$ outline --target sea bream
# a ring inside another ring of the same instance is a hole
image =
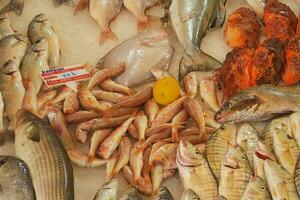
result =
[[[178,39],[184,48],[185,52],[180,64],[179,73],[180,78],[182,78],[188,73],[192,71],[197,71],[214,70],[222,65],[218,61],[202,52],[199,47],[202,40],[210,28],[215,27],[221,26],[225,18],[225,10],[224,6],[225,2],[224,0],[201,0],[203,1],[195,0],[173,0],[169,10],[171,23],[174,30],[176,34]]]
[[[97,192],[93,199],[94,200],[116,200],[117,198],[117,192],[119,184],[119,182],[115,179],[112,180],[102,185],[100,189]]]

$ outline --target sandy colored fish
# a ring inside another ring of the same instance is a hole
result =
[[[235,145],[229,144],[228,149],[225,155],[221,165],[220,177],[219,188],[219,193],[221,198],[233,200],[240,200],[245,190],[252,175],[252,171],[246,154],[241,147],[236,144]]]
[[[111,39],[116,41],[118,40],[116,35],[114,34],[109,26],[110,22],[117,16],[121,9],[122,5],[122,0],[90,0],[89,8],[91,16],[96,20],[101,30],[99,38],[100,45],[108,39]]]
[[[172,195],[170,192],[167,187],[164,186],[160,188],[158,192],[153,198],[153,200],[174,200],[173,196]]]
[[[214,80],[206,79],[202,79],[204,80],[200,80],[200,95],[203,100],[207,106],[208,105],[214,112],[216,112],[220,109],[217,97],[217,94],[215,82]]]
[[[255,177],[251,177],[249,182],[243,195],[241,199],[242,200],[271,200],[271,197],[269,192],[267,183],[263,179],[258,176],[253,176]]]
[[[225,155],[227,149],[228,143],[233,143],[235,142],[236,134],[236,125],[233,123],[228,123],[221,126],[209,139],[206,144],[205,151],[206,157],[212,171],[217,181],[219,181],[221,165],[221,163]]]
[[[11,34],[13,35],[9,35],[0,40],[0,66],[3,66],[3,64],[10,60],[14,60],[16,64],[17,68],[19,68],[19,66],[26,52],[26,50],[28,45],[28,41],[27,37],[26,37],[21,34]]]
[[[142,200],[142,196],[139,194],[138,190],[133,187],[130,187],[121,197],[119,200]]]
[[[300,153],[300,149],[295,139],[292,138],[287,132],[287,127],[280,130],[276,130],[273,134],[274,144],[274,151],[277,159],[279,163],[288,173],[292,175],[294,173],[297,160],[298,157]]]
[[[82,152],[74,150],[72,150],[67,152],[69,157],[73,164],[74,164],[80,167],[86,167],[91,168],[98,167],[104,165],[109,161],[105,160],[104,160],[96,158],[89,162],[87,162],[88,158],[88,155]]]
[[[199,47],[203,38],[206,34],[210,28],[215,27],[221,26],[225,18],[225,10],[224,5],[225,1],[221,0],[206,0],[202,1],[196,0],[173,0],[169,10],[171,22],[173,28],[176,34],[178,39],[183,47],[184,47],[185,53],[181,61],[179,69],[179,78],[181,79],[187,74],[192,71],[198,71],[213,70],[217,68],[221,65],[218,61],[202,52]]]
[[[114,48],[105,56],[101,60],[98,64],[98,68],[99,67],[107,68],[115,66],[119,63],[125,62],[126,66],[126,69],[124,73],[119,76],[115,79],[116,82],[123,85],[128,86],[136,85],[144,82],[152,77],[151,71],[150,71],[152,67],[155,67],[167,69],[169,65],[173,52],[170,41],[169,41],[167,32],[163,29],[157,29],[141,33],[123,42]],[[134,79],[131,77],[135,77]]]
[[[188,189],[184,191],[180,198],[180,200],[201,200],[197,194],[190,189]]]
[[[52,25],[45,14],[41,13],[41,14],[36,15],[30,23],[28,27],[28,29],[27,34],[31,42],[34,43],[38,41],[43,38],[47,40],[48,46],[48,60],[50,67],[50,68],[57,67],[59,63],[60,52],[60,48],[59,39],[57,34],[54,29]]]
[[[46,70],[49,69],[48,62],[48,47],[47,40],[43,39],[37,41],[27,50],[26,54],[23,59],[20,67],[20,71],[24,82],[30,81],[33,83],[36,94],[38,94],[38,93],[43,82],[42,83],[41,75],[40,75],[42,70]]]
[[[16,62],[12,60],[10,60],[2,66],[0,76],[0,89],[2,93],[3,99],[4,104],[7,115],[10,121],[9,128],[10,131],[13,131],[15,127],[15,117],[18,110],[22,108],[22,103],[25,92],[24,86],[23,86],[22,82],[22,78],[20,73]]]
[[[298,193],[298,197],[300,194],[300,157],[298,157],[295,169],[294,176],[295,185]]]
[[[1,177],[0,182],[1,188],[0,199],[7,200],[35,200],[36,198],[34,188],[31,180],[30,173],[30,172],[25,162],[21,160],[11,156],[0,156],[0,175]]]
[[[275,162],[270,160],[266,160],[264,163],[264,168],[266,175],[267,182],[272,196],[272,199],[277,200],[285,199],[292,200],[298,200],[299,198],[296,189],[294,181],[294,177],[291,175],[278,164]]]
[[[294,113],[289,116],[289,120],[291,125],[292,132],[292,136],[297,142],[298,146],[300,146],[300,133],[299,135],[300,127],[300,112],[296,112]],[[288,127],[289,129],[289,126]]]
[[[0,14],[8,13],[9,12],[13,12],[18,16],[20,16],[22,14],[24,6],[24,0],[9,0],[11,1],[0,10]]]
[[[146,116],[147,114],[148,120],[148,125],[149,127],[153,124],[152,123],[155,119],[158,113],[160,108],[159,107],[159,106],[155,100],[153,99],[151,99],[147,101],[144,105],[144,109]]]
[[[234,121],[238,122],[255,121],[261,121],[270,119],[282,114],[287,113],[293,112],[300,111],[300,85],[284,86],[280,86],[262,85],[260,86],[252,87],[248,89],[238,92],[234,95],[227,99],[218,112],[215,117],[218,122]]]
[[[0,14],[0,39],[1,39],[9,35],[15,34],[14,33],[14,31],[11,24],[10,25],[10,20],[7,14]]]
[[[178,148],[177,155],[177,164],[181,181],[183,185],[184,189],[192,189],[201,199],[210,200],[214,200],[218,198],[218,188],[217,183],[213,175],[207,162],[202,154],[190,143],[184,140],[181,140]]]
[[[258,133],[258,132],[251,124],[245,123],[241,125],[241,126],[237,133],[236,140],[237,144],[241,147],[246,154],[251,167],[253,170],[253,157],[255,149],[256,146],[259,138]]]
[[[55,133],[46,122],[25,110],[20,110],[17,114],[17,127],[15,133],[15,145],[16,155],[20,158],[25,161],[29,168],[36,194],[37,199],[58,200],[74,200],[74,182],[72,165],[67,153],[64,148],[59,139],[55,134]]]
[[[77,93],[73,91],[73,92],[69,94],[66,98],[64,102],[63,110],[64,114],[71,114],[76,112],[80,110],[80,105],[78,97],[78,94]]]
[[[117,192],[119,184],[118,180],[116,179],[114,179],[102,185],[100,189],[97,192],[93,199],[94,200],[117,200]]]

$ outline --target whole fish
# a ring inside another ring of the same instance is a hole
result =
[[[20,71],[24,82],[31,81],[33,84],[35,91],[37,95],[39,91],[42,84],[41,73],[42,70],[46,70],[49,69],[48,62],[48,47],[47,40],[43,39],[37,41],[27,50],[26,54],[23,59],[20,67]]]
[[[25,92],[24,86],[23,86],[22,82],[22,78],[20,73],[18,69],[18,66],[16,62],[12,60],[9,60],[8,62],[4,64],[1,68],[0,77],[0,88],[3,98],[4,106],[8,117],[10,121],[9,128],[10,132],[14,130],[15,126],[16,119],[15,119],[17,111],[22,108],[22,103]]]
[[[232,145],[230,144],[222,162],[221,167],[220,175],[219,192],[220,196],[225,199],[236,200],[240,200],[243,194],[252,175],[252,171],[246,154],[238,144]]]
[[[184,49],[185,53],[181,61],[179,69],[179,76],[181,80],[187,73],[194,71],[213,70],[221,66],[218,61],[202,52],[199,47],[202,40],[210,28],[215,27],[221,26],[225,18],[224,5],[226,1],[220,0],[205,0],[201,1],[197,0],[173,0],[169,10],[171,23],[177,37]]]
[[[225,155],[227,149],[228,143],[233,143],[235,142],[236,134],[236,125],[233,123],[228,123],[221,126],[209,139],[206,144],[205,151],[206,157],[212,171],[217,181],[219,180],[220,175],[221,163]]]
[[[173,196],[172,195],[168,189],[168,188],[163,186],[163,187],[160,188],[158,192],[153,198],[153,200],[174,200]]]
[[[80,105],[78,97],[78,94],[74,92],[73,92],[69,94],[66,98],[64,102],[63,111],[66,114],[72,114],[80,110]]]
[[[14,33],[14,31],[11,24],[10,25],[10,20],[7,14],[0,14],[0,39],[1,39],[9,35],[15,34]]]
[[[11,1],[0,10],[0,14],[8,13],[9,12],[13,12],[18,16],[20,16],[22,14],[24,6],[24,0],[9,0]]]
[[[190,189],[188,189],[184,191],[180,198],[180,200],[201,200],[197,194]]]
[[[142,200],[142,196],[139,194],[138,190],[133,187],[130,187],[121,197],[119,200]]]
[[[267,183],[263,179],[258,176],[253,176],[255,177],[251,177],[249,182],[243,195],[241,199],[242,200],[271,200],[271,198],[269,192]]]
[[[181,181],[183,185],[184,189],[192,189],[201,199],[210,200],[214,200],[218,198],[218,188],[217,183],[213,175],[207,162],[202,154],[190,143],[184,140],[181,140],[177,152],[177,164]]]
[[[30,173],[30,172],[27,166],[24,161],[21,160],[11,156],[0,156],[0,175],[1,177],[0,182],[1,188],[0,199],[7,200],[35,200],[36,198],[34,188],[31,180]]]
[[[151,182],[153,186],[153,191],[155,192],[160,188],[160,184],[161,185],[164,178],[164,173],[163,166],[159,164],[157,164],[152,167],[151,168]]]
[[[133,173],[133,179],[136,183],[141,177],[141,176],[143,165],[143,150],[144,152],[143,146],[143,142],[136,142],[132,147],[130,153],[130,158],[129,163]]]
[[[41,14],[36,15],[30,23],[28,27],[28,29],[27,34],[31,42],[34,43],[38,41],[43,38],[47,40],[48,46],[48,56],[49,54],[48,60],[50,67],[54,68],[58,66],[59,62],[60,50],[59,38],[52,25],[45,14],[41,13]]]
[[[160,108],[159,107],[159,106],[154,99],[151,99],[147,101],[144,105],[144,109],[146,116],[147,114],[148,120],[148,125],[149,127],[153,124],[152,123],[155,119],[158,113]]]
[[[27,47],[28,45],[28,41],[27,37],[26,37],[21,34],[11,34],[13,35],[9,35],[0,40],[0,66],[4,66],[2,65],[10,60],[14,60],[16,64],[17,68],[19,68],[21,62],[26,52]]]
[[[130,88],[117,83],[114,81],[110,79],[108,79],[104,81],[100,84],[100,88],[106,91],[110,92],[114,92],[124,94],[130,96],[134,94],[135,92],[131,89]]]
[[[216,120],[219,122],[234,121],[238,122],[255,121],[261,121],[270,119],[282,114],[292,112],[300,111],[300,85],[282,86],[261,85],[261,86],[252,87],[248,89],[238,92],[234,95],[227,99],[215,116]]]
[[[74,182],[72,165],[67,153],[64,148],[59,139],[55,134],[54,130],[52,130],[46,122],[25,110],[20,110],[17,114],[17,124],[15,134],[15,145],[16,155],[20,158],[25,161],[29,168],[36,194],[37,199],[58,200],[74,200]]]
[[[264,164],[264,168],[266,175],[267,182],[271,193],[272,199],[278,200],[283,199],[293,200],[297,200],[299,199],[295,185],[294,181],[294,177],[281,167],[280,165],[273,161],[269,160],[265,160]]]
[[[273,133],[274,145],[274,151],[276,156],[279,163],[288,173],[292,175],[294,173],[297,160],[298,157],[300,153],[300,149],[295,139],[288,135],[287,130],[287,128],[282,128],[284,129],[278,130]]]
[[[94,200],[116,200],[117,198],[117,192],[119,184],[118,180],[116,179],[114,179],[102,185],[100,189],[97,192],[93,199]]]
[[[123,167],[128,164],[130,157],[130,153],[132,145],[128,137],[127,138],[126,136],[121,139],[120,144],[118,148],[119,154],[119,158],[114,167],[112,171],[112,177],[116,176]]]
[[[141,33],[123,42],[110,51],[106,56],[104,56],[98,64],[98,67],[109,68],[115,66],[119,63],[126,63],[126,69],[124,73],[119,76],[115,79],[116,82],[123,85],[128,86],[136,85],[144,82],[152,77],[151,71],[150,71],[152,67],[156,67],[161,68],[168,69],[169,64],[173,53],[173,49],[169,40],[167,32],[163,29],[157,29]],[[135,77],[134,79],[131,77]]]
[[[256,146],[259,138],[258,133],[258,132],[251,124],[245,123],[241,125],[241,126],[237,133],[236,140],[237,144],[241,147],[246,154],[251,167],[253,170],[253,157],[255,149]]]
[[[100,44],[103,44],[107,39],[111,39],[116,41],[118,40],[116,35],[114,34],[109,26],[110,22],[111,21],[117,16],[121,9],[122,5],[122,0],[90,0],[89,8],[91,16],[96,20],[101,30],[100,34],[99,39]]]
[[[104,160],[96,158],[92,160],[89,162],[87,162],[88,158],[88,155],[79,151],[73,150],[69,151],[68,150],[68,155],[73,164],[74,164],[80,167],[87,167],[91,168],[98,167],[104,165],[109,161],[105,160]]]

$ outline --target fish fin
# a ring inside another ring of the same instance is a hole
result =
[[[75,15],[82,11],[88,7],[90,2],[88,1],[90,0],[79,0],[79,1],[75,7],[74,15]]]
[[[18,16],[20,16],[22,13],[24,6],[24,1],[16,0],[11,0],[9,3],[0,10],[0,14],[5,14],[3,13],[11,12],[11,11],[15,13]]]
[[[114,34],[110,28],[106,28],[106,29],[101,30],[99,38],[99,44],[102,45],[105,41],[110,39],[111,40],[117,42],[118,42],[118,37]]]
[[[200,52],[196,55],[191,56],[186,53],[185,52],[180,62],[179,71],[179,79],[181,80],[189,73],[195,71],[212,71],[218,69],[221,65],[221,63],[212,57],[208,55],[201,51],[198,51]]]

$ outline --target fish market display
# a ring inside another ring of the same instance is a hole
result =
[[[101,187],[97,192],[93,200],[116,200],[117,198],[117,191],[119,184],[119,182],[115,179],[111,180],[113,181],[108,182],[101,186]]]
[[[26,164],[21,160],[11,156],[0,156],[0,173],[1,177],[0,182],[1,188],[0,199],[11,200],[34,200],[36,199],[35,192],[31,179],[30,174],[30,172]]]

